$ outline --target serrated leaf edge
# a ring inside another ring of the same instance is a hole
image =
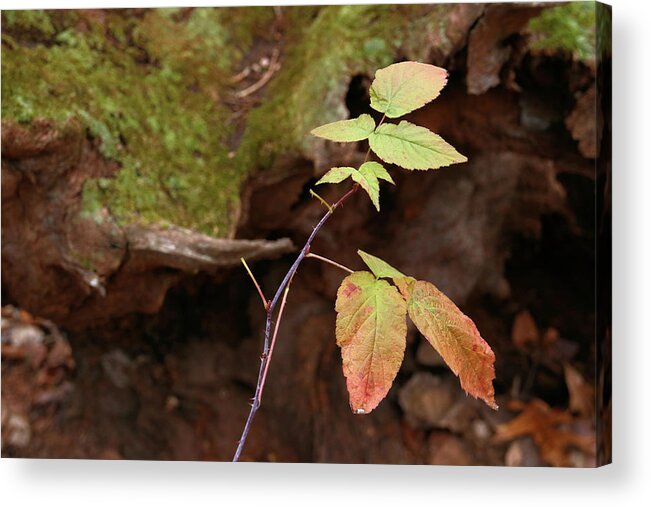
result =
[[[397,124],[389,123],[378,125],[368,138],[371,149],[376,155],[386,163],[393,164],[408,170],[434,170],[459,163],[464,163],[468,161],[466,156],[458,152],[458,150],[439,135],[426,128],[404,120]],[[389,160],[378,153],[372,144],[374,139],[376,139],[381,136],[392,137],[408,143],[413,144],[432,151],[431,147],[396,136],[382,132],[383,126],[386,131],[386,127],[392,125],[397,127],[403,124],[406,124],[424,129],[450,147],[459,159],[450,161],[446,163],[426,168],[408,167],[392,160]]]

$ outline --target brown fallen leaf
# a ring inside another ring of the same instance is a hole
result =
[[[495,435],[492,439],[494,443],[505,443],[523,436],[531,436],[539,451],[542,460],[549,465],[560,467],[572,467],[576,462],[572,455],[573,449],[577,449],[590,456],[594,456],[595,448],[595,440],[594,435],[586,434],[579,434],[572,430],[570,426],[574,419],[571,412],[552,408],[543,401],[537,398],[526,404],[518,401],[509,402],[509,409],[522,411],[521,413],[509,422],[497,426]]]
[[[531,314],[528,310],[524,310],[519,313],[516,316],[513,323],[511,336],[513,344],[519,349],[524,351],[529,350],[540,342],[540,332]]]
[[[561,364],[572,359],[578,351],[578,345],[574,342],[562,338],[559,331],[551,326],[543,332],[540,331],[531,313],[526,309],[516,315],[512,326],[511,339],[516,348],[532,358],[536,363],[540,363],[555,372],[560,373]]]
[[[572,412],[580,415],[586,418],[592,418],[594,414],[595,390],[593,386],[589,384],[579,372],[568,363],[564,363],[564,372],[566,384],[569,392],[569,407]]]

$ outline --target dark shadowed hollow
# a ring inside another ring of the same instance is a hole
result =
[[[369,416],[351,414],[335,334],[334,298],[344,272],[309,258],[303,262],[293,282],[261,405],[241,459],[248,461],[544,466],[592,466],[609,461],[609,427],[600,427],[610,410],[609,370],[597,368],[597,358],[609,358],[609,300],[597,299],[596,269],[609,263],[608,250],[598,260],[594,244],[609,245],[610,207],[609,52],[609,12],[589,2],[544,8],[530,4],[473,4],[2,12],[2,457],[192,460],[230,460],[246,419],[257,378],[265,313],[239,258],[245,257],[270,298],[325,209],[308,191],[330,167],[360,164],[368,145],[326,143],[308,135],[319,124],[369,113],[378,121],[381,115],[370,108],[368,91],[376,69],[402,60],[416,60],[447,68],[451,78],[439,98],[407,118],[438,133],[468,158],[467,163],[427,172],[388,167],[397,185],[382,185],[380,213],[359,191],[329,220],[311,250],[357,270],[363,268],[357,249],[379,256],[409,275],[432,281],[471,317],[496,354],[496,412],[463,393],[456,378],[413,326],[408,327],[406,358],[386,399]],[[319,190],[324,199],[334,203],[350,186],[346,183]]]

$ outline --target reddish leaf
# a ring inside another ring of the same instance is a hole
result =
[[[380,112],[385,113],[388,118],[395,118],[401,116],[421,107],[437,97],[447,81],[447,71],[442,68],[427,64],[416,62],[399,62],[377,71],[369,92],[371,97],[371,107]]]
[[[357,414],[366,414],[373,410],[386,395],[390,388],[402,362],[406,343],[406,304],[397,289],[385,281],[377,279],[369,272],[362,271],[353,273],[344,279],[337,293],[336,307],[337,315],[336,330],[337,344],[341,347],[344,373],[350,398],[351,409]]]
[[[400,287],[407,301],[409,316],[419,330],[439,353],[446,363],[459,378],[462,388],[471,395],[484,401],[493,409],[497,409],[492,381],[495,377],[494,367],[495,357],[490,347],[482,338],[473,321],[459,310],[457,306],[431,283],[423,281],[417,281],[405,288]]]

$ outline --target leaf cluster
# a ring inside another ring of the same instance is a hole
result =
[[[402,362],[406,345],[407,315],[457,376],[465,391],[496,409],[493,386],[495,357],[490,347],[482,338],[472,320],[462,313],[456,305],[432,284],[405,275],[384,261],[360,250],[360,256],[370,270],[354,272],[344,279],[338,291],[336,303],[337,318],[336,337],[342,353],[343,367],[353,413],[369,414],[387,394]],[[380,179],[395,184],[382,162],[367,161],[371,151],[383,162],[411,170],[429,170],[467,161],[465,157],[438,135],[423,127],[404,120],[397,123],[385,123],[386,119],[398,118],[414,111],[436,98],[447,83],[447,72],[442,68],[418,62],[401,62],[377,71],[370,89],[371,107],[383,115],[378,124],[370,114],[363,114],[356,118],[329,123],[311,131],[314,136],[337,142],[355,142],[368,140],[369,148],[366,159],[359,167],[332,167],[316,184],[336,184],[350,178],[366,191],[376,209],[380,210]]]
[[[353,271],[325,258],[313,256],[351,272],[338,288],[335,306],[336,314],[336,341],[342,352],[343,368],[353,412],[359,414],[370,413],[387,394],[403,361],[406,344],[407,316],[458,377],[465,391],[496,409],[493,385],[495,356],[471,319],[431,283],[407,276],[383,260],[360,250],[359,255],[370,271]],[[447,71],[436,66],[415,62],[401,62],[377,71],[370,89],[371,107],[383,115],[378,124],[370,114],[323,125],[312,130],[312,135],[336,142],[356,142],[368,140],[369,148],[366,158],[359,167],[332,167],[316,184],[337,184],[350,179],[367,193],[376,209],[380,211],[380,180],[395,184],[382,162],[411,170],[429,170],[468,160],[438,135],[423,127],[404,120],[397,123],[385,123],[386,119],[398,118],[414,111],[437,97],[447,82]],[[355,188],[332,206],[311,190],[328,209],[329,215]],[[301,253],[307,257],[311,239],[325,221],[327,214],[315,229]],[[269,324],[274,305],[269,307],[261,292]],[[372,150],[381,161],[367,160]]]
[[[347,381],[351,407],[354,413],[365,414],[373,410],[386,395],[390,388],[402,362],[406,344],[406,316],[408,315],[417,328],[459,378],[462,388],[471,395],[484,401],[492,408],[497,409],[492,381],[495,377],[494,368],[495,356],[489,345],[484,341],[472,320],[430,282],[417,280],[402,273],[381,259],[360,250],[359,255],[370,270],[354,272],[343,280],[337,294],[336,306],[337,316],[336,331],[337,343],[342,350],[343,368]],[[395,286],[388,283],[385,279],[391,279]]]
[[[428,129],[405,120],[396,123],[383,123],[386,118],[398,118],[414,111],[436,98],[447,82],[447,72],[443,69],[432,65],[416,62],[401,62],[378,70],[370,89],[371,107],[384,115],[378,125],[370,114],[363,114],[356,118],[338,121],[315,128],[310,132],[315,136],[337,142],[356,142],[368,139],[370,148],[382,162],[396,165],[409,170],[425,170],[438,168],[467,161],[466,157],[462,155],[442,138]],[[358,169],[350,167],[333,167],[316,184],[339,183],[350,177],[366,191],[375,207],[379,212],[379,179],[393,184],[392,178],[381,163],[365,161]]]

